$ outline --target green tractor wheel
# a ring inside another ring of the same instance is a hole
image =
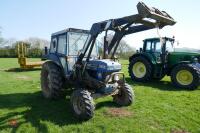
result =
[[[199,84],[200,78],[200,73],[196,67],[190,64],[182,64],[177,66],[172,70],[171,75],[171,79],[173,83],[176,87],[190,89],[192,90],[197,88]]]
[[[129,65],[129,75],[130,75],[132,80],[142,82],[149,81],[151,79],[152,67],[150,63],[145,58],[141,57],[136,57],[132,59]]]

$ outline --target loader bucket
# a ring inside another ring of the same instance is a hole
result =
[[[138,12],[141,17],[144,18],[148,18],[156,20],[156,24],[157,22],[160,26],[169,25],[174,25],[176,22],[169,14],[164,11],[160,11],[159,9],[153,7],[149,7],[145,4],[143,2],[139,2],[137,5]]]

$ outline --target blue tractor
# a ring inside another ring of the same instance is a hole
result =
[[[42,92],[45,98],[54,99],[61,98],[64,94],[64,89],[69,88],[73,91],[70,98],[72,110],[77,117],[83,120],[87,120],[93,117],[95,108],[93,99],[105,96],[112,96],[114,102],[121,106],[129,106],[134,100],[133,88],[126,83],[124,73],[120,71],[122,67],[120,63],[116,61],[115,54],[121,39],[126,35],[159,27],[162,28],[167,25],[172,25],[176,22],[165,12],[154,8],[150,8],[140,1],[137,6],[138,10],[138,14],[116,19],[112,19],[93,24],[90,30],[86,30],[70,28],[62,31],[57,32],[52,34],[49,53],[45,56],[46,62],[43,64],[41,74],[41,84]],[[103,53],[101,56],[98,51],[97,38],[100,33],[105,33],[103,48]],[[107,36],[110,31],[115,32],[111,42],[107,42]]]

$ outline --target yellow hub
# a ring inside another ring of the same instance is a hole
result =
[[[177,82],[182,85],[190,85],[193,81],[193,76],[191,72],[187,70],[180,70],[176,75]]]
[[[133,70],[132,68],[133,72],[133,75],[134,73],[135,77],[139,78],[143,78],[145,76],[146,72],[146,65],[145,67],[144,63],[140,62],[136,62],[133,66]]]

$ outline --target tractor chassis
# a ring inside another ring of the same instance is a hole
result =
[[[68,87],[70,83],[70,88],[78,89],[79,88],[84,88],[90,92],[92,97],[95,99],[101,98],[102,97],[115,95],[120,93],[120,86],[124,86],[125,84],[125,76],[123,72],[115,72],[107,76],[104,82],[100,81],[97,80],[93,78],[87,74],[84,74],[87,76],[82,76],[86,78],[80,80],[72,78],[69,78],[66,80],[67,82]],[[105,88],[109,85],[110,85],[114,88],[113,89],[112,91],[108,93],[98,92],[99,89]],[[116,75],[120,75],[121,79],[118,81],[114,81],[113,83],[113,80]]]

